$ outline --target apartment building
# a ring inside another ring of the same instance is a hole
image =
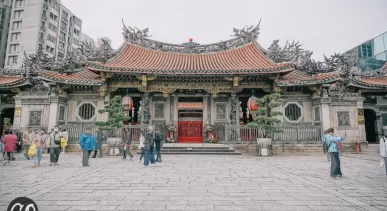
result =
[[[5,58],[6,54],[7,43],[9,26],[11,15],[11,9],[12,1],[10,0],[0,0],[0,68],[4,67]]]
[[[62,5],[60,0],[13,0],[11,13],[10,28],[8,34],[8,40],[5,61],[5,68],[19,68],[22,64],[25,51],[27,54],[36,53],[39,48],[42,48],[44,52],[58,60],[65,58],[67,53],[73,51],[78,48],[81,41],[82,21],[77,17],[68,9]]]

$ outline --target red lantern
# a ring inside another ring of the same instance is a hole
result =
[[[193,38],[189,38],[189,42],[193,42]]]
[[[131,97],[127,96],[126,96],[122,98],[121,104],[126,106],[123,107],[123,109],[126,111],[131,111],[133,107],[133,101]]]
[[[257,102],[258,98],[257,98],[254,96],[253,96],[249,98],[248,101],[248,108],[250,112],[254,112],[254,111],[256,112],[259,108],[259,106]]]

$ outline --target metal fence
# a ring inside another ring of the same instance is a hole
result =
[[[78,143],[79,137],[85,132],[87,128],[91,128],[92,130],[92,134],[96,135],[96,128],[97,128],[94,123],[67,123],[69,124],[59,125],[60,130],[61,129],[66,129],[69,135],[69,143],[71,144]],[[141,131],[145,131],[145,130],[147,126],[145,125],[126,125],[121,128],[116,128],[108,130],[103,130],[104,134],[108,137],[122,137],[122,136],[124,129],[128,129],[132,142],[136,142],[139,141],[140,133]]]
[[[278,133],[270,134],[271,139],[275,143],[317,143],[321,141],[322,132],[321,131],[321,127],[317,125],[307,124],[283,124],[277,126],[283,130],[283,133]],[[218,143],[246,143],[255,142],[257,138],[263,138],[264,132],[263,128],[252,128],[246,125],[226,125],[222,126],[214,127],[214,135],[218,137]]]

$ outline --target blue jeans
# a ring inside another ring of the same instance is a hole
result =
[[[34,164],[38,163],[39,164],[40,164],[42,156],[43,149],[39,148],[36,148],[36,154],[34,158],[33,159]]]
[[[340,164],[339,152],[331,152],[329,153],[331,156],[331,175],[332,177],[336,177],[338,175],[342,175]]]
[[[152,164],[156,163],[155,160],[154,156],[153,151],[145,151],[144,161],[144,165],[147,166],[149,165],[149,160],[151,163]]]
[[[139,159],[141,161],[144,156],[145,156],[145,152],[144,148],[141,148],[141,155]]]

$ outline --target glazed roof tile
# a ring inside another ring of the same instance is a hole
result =
[[[334,72],[328,73],[324,73],[312,74],[298,70],[295,70],[281,77],[281,79],[277,80],[276,81],[277,84],[285,86],[290,85],[310,85],[315,84],[328,83],[334,81],[341,79],[340,78],[338,74]]]
[[[101,80],[99,75],[89,70],[85,69],[79,72],[67,74],[62,74],[57,72],[51,71],[43,71],[40,73],[40,77],[53,81],[64,83],[70,83],[75,84],[73,83],[80,84],[98,85],[104,82]]]
[[[291,63],[283,63],[277,64],[266,57],[259,49],[253,41],[252,43],[239,47],[219,52],[196,54],[175,53],[158,51],[135,46],[135,45],[128,43],[116,57],[104,64],[96,63],[90,63],[88,68],[92,70],[115,72],[128,72],[140,74],[248,74],[285,72],[290,71],[294,68]]]
[[[9,87],[20,84],[21,83],[25,81],[25,78],[23,78],[19,76],[0,76],[0,87]]]
[[[379,88],[386,88],[387,86],[387,75],[386,77],[387,69],[387,61],[384,66],[377,70],[372,71],[372,72],[380,74],[380,76],[368,77],[366,77],[354,78],[353,81],[358,84],[368,87]]]

